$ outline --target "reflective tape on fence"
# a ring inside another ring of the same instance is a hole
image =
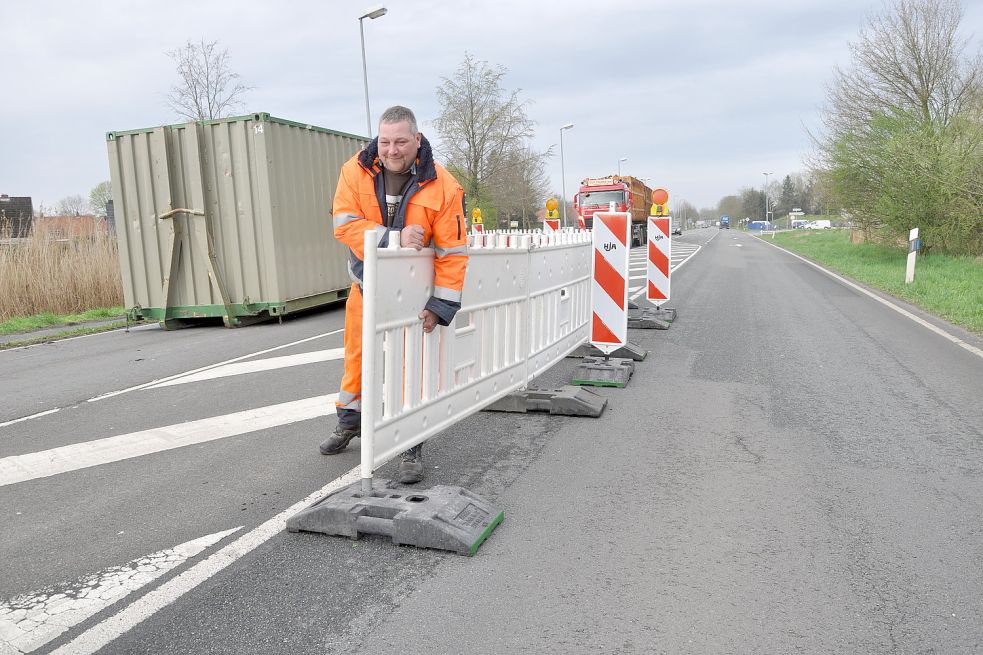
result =
[[[433,249],[414,250],[398,248],[398,238],[390,238],[391,247],[379,250],[375,232],[365,233],[362,372],[362,478],[370,478],[374,470],[408,448],[422,442],[505,395],[520,388],[587,340],[590,311],[591,257],[590,233],[563,232],[550,235],[489,233],[472,235],[462,305],[452,325],[424,334],[418,316],[433,291]]]
[[[628,290],[630,213],[599,212],[594,215],[593,232],[593,276],[591,296],[592,316],[590,342],[603,352],[610,353],[627,344],[627,310]]]
[[[671,228],[671,218],[649,216],[647,227],[648,248],[647,265],[647,300],[658,307],[670,298]]]

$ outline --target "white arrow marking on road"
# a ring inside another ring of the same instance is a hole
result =
[[[149,583],[215,544],[227,536],[241,530],[241,526],[183,543],[175,547],[136,559],[122,566],[112,567],[72,583],[68,583],[11,599],[0,603],[0,655],[29,653],[49,642],[67,630]]]
[[[90,655],[176,600],[240,559],[262,544],[285,530],[287,519],[321,498],[359,480],[361,467],[355,467],[346,473],[222,548],[175,577],[149,592],[115,614],[90,628],[70,642],[53,651],[50,655]]]
[[[0,423],[0,427],[4,427],[25,421],[53,414],[58,412],[61,408],[56,408],[49,410],[40,412],[27,416],[5,422]]]
[[[252,432],[328,415],[335,413],[336,394],[329,394],[213,417],[80,443],[28,454],[0,458],[0,486],[26,481],[177,448]]]
[[[251,361],[227,364],[184,376],[171,379],[144,387],[144,389],[153,389],[250,373],[334,360],[344,359],[344,348],[335,348]]]
[[[163,383],[176,378],[240,361],[314,340],[343,332],[343,328],[270,348],[260,351],[244,355],[221,362],[170,376],[165,378],[107,393],[88,399],[87,402],[96,402],[122,394],[140,390],[151,385]]]

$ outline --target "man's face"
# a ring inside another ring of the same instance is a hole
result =
[[[421,140],[421,134],[412,132],[408,120],[395,123],[380,123],[378,142],[379,156],[386,169],[398,173],[405,172],[414,163]]]

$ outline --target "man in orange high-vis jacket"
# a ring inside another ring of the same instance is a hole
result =
[[[345,330],[345,368],[337,403],[338,424],[333,434],[320,445],[320,452],[328,456],[342,452],[351,440],[360,435],[362,297],[361,290],[365,231],[377,233],[379,246],[388,246],[390,231],[399,231],[400,246],[418,249],[431,246],[435,252],[433,293],[419,314],[425,332],[430,332],[438,325],[449,325],[460,307],[468,256],[462,188],[450,173],[434,161],[431,146],[418,130],[415,116],[407,107],[395,106],[386,110],[380,118],[378,137],[343,166],[334,200],[333,213],[335,237],[349,247],[349,270],[353,283],[346,307]],[[404,484],[419,482],[423,477],[422,444],[404,453],[399,466],[399,481]]]

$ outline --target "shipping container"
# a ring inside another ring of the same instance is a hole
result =
[[[158,320],[166,328],[180,327],[198,318],[219,317],[231,327],[329,303],[346,297],[350,284],[347,269],[347,249],[334,239],[331,206],[341,166],[367,143],[366,138],[257,113],[238,117],[107,133],[107,142],[125,302],[132,319]]]

